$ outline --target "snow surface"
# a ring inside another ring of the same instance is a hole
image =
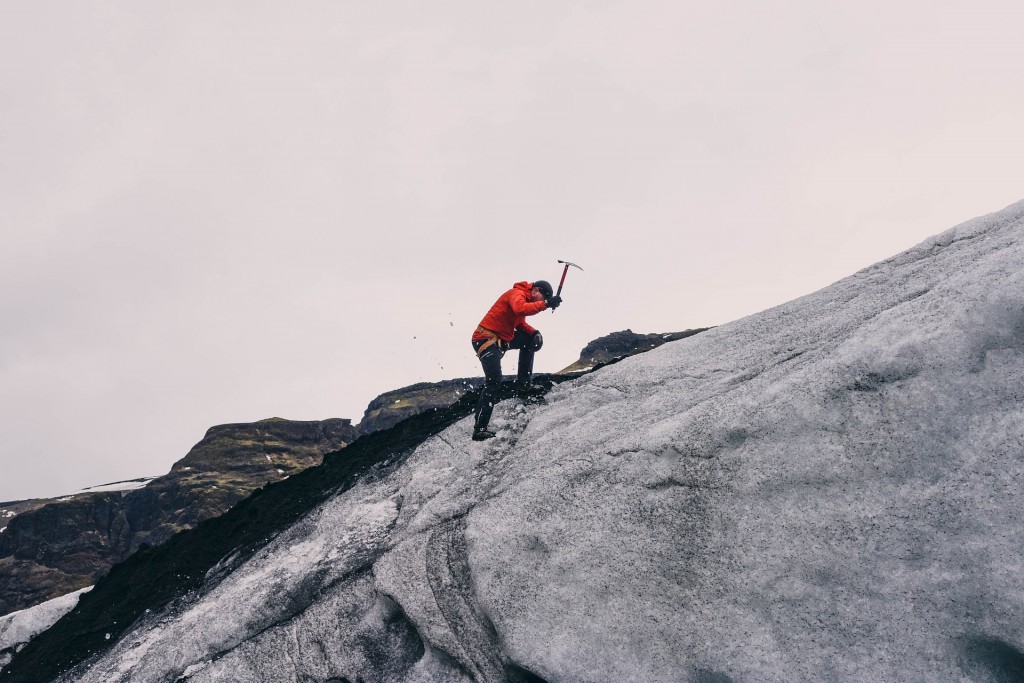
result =
[[[526,670],[544,681],[1001,681],[1024,646],[1024,401],[1024,207],[1024,202],[964,224],[814,294],[623,361],[554,388],[545,407],[500,403],[492,423],[501,438],[473,443],[468,418],[421,445],[401,468],[327,501],[245,563],[211,570],[207,589],[177,608],[149,616],[102,657],[64,678],[70,681],[328,681],[502,681]]]
[[[12,654],[34,637],[47,629],[77,605],[80,596],[93,588],[90,586],[26,609],[10,613],[0,618],[0,671],[10,662]]]

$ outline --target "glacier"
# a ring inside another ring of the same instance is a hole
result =
[[[234,681],[650,682],[1019,680],[1024,674],[1024,477],[1024,203],[969,221],[813,294],[619,362],[555,387],[540,407],[507,400],[497,406],[492,423],[500,438],[471,442],[469,417],[421,443],[401,466],[365,479],[317,506],[243,562],[225,558],[200,589],[139,620],[109,648],[60,678],[83,682]]]
[[[21,649],[34,637],[50,627],[77,604],[81,595],[91,590],[92,585],[36,605],[30,608],[9,613],[0,618],[0,673],[11,660],[13,654]]]

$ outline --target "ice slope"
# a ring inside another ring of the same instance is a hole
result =
[[[205,591],[141,622],[104,655],[64,677],[70,681],[678,681],[997,681],[1024,675],[1024,318],[1024,206],[1023,201],[995,214],[968,222],[814,294],[619,363],[555,388],[542,408],[502,403],[494,420],[502,438],[474,444],[467,419],[422,444],[403,466],[329,500],[240,566],[229,561],[212,573]]]
[[[76,605],[81,595],[90,590],[90,586],[42,603],[31,608],[10,613],[0,618],[0,671],[10,662],[12,653],[16,651],[38,634],[46,630]]]

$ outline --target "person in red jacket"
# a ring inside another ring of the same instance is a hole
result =
[[[526,322],[525,318],[545,310],[558,308],[562,299],[553,294],[553,289],[547,281],[539,280],[535,282],[518,282],[498,299],[483,318],[472,336],[472,345],[484,369],[485,381],[476,409],[473,440],[486,440],[496,435],[487,428],[502,379],[501,358],[508,349],[519,349],[519,358],[517,380],[517,393],[529,400],[533,368],[534,354],[542,348],[543,340],[541,333]]]

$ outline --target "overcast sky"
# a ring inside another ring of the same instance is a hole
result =
[[[584,266],[567,278],[562,309],[530,319],[546,336],[536,369],[553,372],[573,362],[586,342],[613,331],[664,332],[723,323],[809,293],[965,220],[1024,198],[1024,5],[1016,1],[564,2],[33,2],[4,2],[0,45],[0,500],[56,495],[119,479],[162,474],[215,424],[278,416],[293,419],[358,418],[376,394],[417,382],[481,374],[468,337],[492,301],[517,280],[559,279],[558,258]]]

